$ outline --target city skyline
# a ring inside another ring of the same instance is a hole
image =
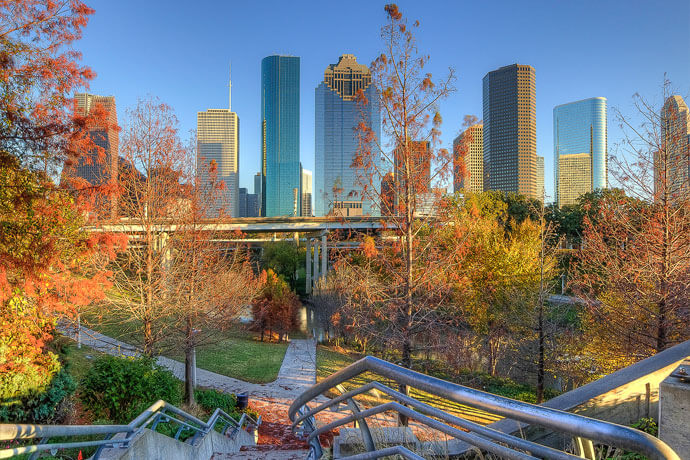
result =
[[[623,136],[613,118],[613,108],[631,114],[634,92],[658,99],[664,71],[675,85],[675,92],[686,98],[690,89],[690,63],[679,58],[687,42],[682,25],[690,10],[688,3],[677,1],[667,7],[679,13],[671,16],[644,2],[635,2],[623,11],[615,5],[590,2],[574,4],[542,4],[541,8],[525,9],[510,3],[492,10],[476,5],[445,5],[443,12],[412,2],[399,2],[407,18],[421,20],[418,40],[431,56],[429,70],[438,77],[451,65],[458,70],[457,92],[441,104],[443,146],[448,147],[461,131],[464,114],[481,115],[481,79],[488,71],[517,61],[531,64],[537,72],[537,154],[545,157],[547,200],[554,200],[552,108],[565,102],[601,95],[608,97],[611,114],[609,133],[610,154]],[[302,56],[300,156],[305,168],[313,169],[313,89],[323,77],[323,65],[342,53],[355,53],[367,65],[380,51],[379,29],[383,14],[383,3],[362,2],[330,21],[314,21],[312,31],[286,30],[283,35],[257,34],[255,30],[268,30],[285,21],[300,21],[303,15],[313,19],[321,15],[317,8],[292,8],[276,2],[270,5],[275,14],[265,19],[254,5],[220,5],[217,15],[201,20],[205,10],[186,9],[184,16],[146,4],[138,6],[139,15],[133,19],[128,14],[134,3],[123,1],[96,5],[97,11],[77,48],[84,53],[83,61],[98,73],[88,92],[116,96],[120,107],[131,107],[138,98],[153,93],[175,108],[183,133],[195,127],[196,113],[209,107],[225,107],[228,63],[232,59],[235,88],[243,88],[234,95],[233,106],[242,119],[241,131],[242,145],[239,186],[250,188],[259,163],[260,60],[278,51]],[[481,37],[487,24],[495,24],[495,33],[479,46],[471,40],[466,43],[450,32],[457,16],[472,15],[466,35]],[[203,55],[196,52],[196,40],[185,40],[173,31],[190,29],[209,47]],[[121,34],[121,24],[126,20],[143,25],[132,34]],[[345,26],[357,20],[361,33],[353,36]],[[587,35],[562,33],[562,29],[590,30]],[[200,70],[204,81],[202,85],[189,86],[188,81],[198,81]],[[242,37],[252,37],[251,43],[239,47],[231,44],[243,42]],[[618,17],[614,27],[600,17]],[[184,65],[176,57],[181,53],[189,56]],[[121,40],[110,40],[111,36],[122,36]],[[533,14],[540,9],[550,14]],[[552,17],[562,17],[563,21],[552,21]],[[650,32],[639,35],[640,28]]]

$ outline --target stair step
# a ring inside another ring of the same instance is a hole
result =
[[[307,456],[309,452],[308,450],[267,450],[247,449],[237,453],[220,453],[214,454],[211,460],[223,460],[227,459],[232,460],[304,460]]]

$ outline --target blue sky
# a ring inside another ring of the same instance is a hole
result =
[[[259,169],[260,121],[260,60],[273,53],[301,56],[301,159],[305,168],[314,170],[314,89],[323,78],[323,70],[343,53],[354,53],[360,62],[368,64],[381,52],[380,27],[385,22],[384,2],[353,0],[348,2],[266,1],[95,0],[86,2],[97,10],[76,48],[83,52],[83,61],[98,73],[89,92],[116,96],[120,121],[126,108],[135,105],[137,98],[153,94],[174,108],[183,134],[195,128],[197,111],[227,107],[228,62],[232,61],[233,107],[240,117],[240,186],[253,189],[253,176]],[[441,104],[443,144],[449,147],[460,129],[464,114],[482,115],[482,78],[488,71],[516,62],[536,68],[537,153],[545,158],[547,200],[553,196],[553,106],[598,95],[609,98],[609,150],[612,154],[622,135],[612,109],[633,115],[632,96],[636,92],[658,102],[665,71],[679,95],[690,96],[690,4],[689,0],[639,1],[584,0],[574,1],[398,1],[401,11],[410,20],[419,19],[418,48],[431,56],[430,71],[439,78],[452,66],[457,72],[456,92]]]

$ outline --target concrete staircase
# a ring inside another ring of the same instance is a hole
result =
[[[217,453],[213,455],[212,460],[222,460],[226,459],[237,460],[302,460],[306,459],[309,452],[308,450],[276,450],[276,446],[272,446],[272,449],[268,450],[265,449],[266,446],[249,446],[242,448],[241,452],[233,453]]]

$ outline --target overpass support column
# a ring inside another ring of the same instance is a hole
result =
[[[306,281],[305,290],[306,294],[310,294],[311,292],[312,281],[311,276],[312,255],[311,252],[311,239],[307,234],[306,243],[306,255],[305,259],[306,263]]]
[[[313,259],[314,263],[313,286],[316,287],[316,284],[319,278],[319,250],[318,239],[316,243],[315,241]]]
[[[328,267],[327,266],[328,261],[327,238],[325,232],[321,237],[321,276],[325,283],[325,281]]]

